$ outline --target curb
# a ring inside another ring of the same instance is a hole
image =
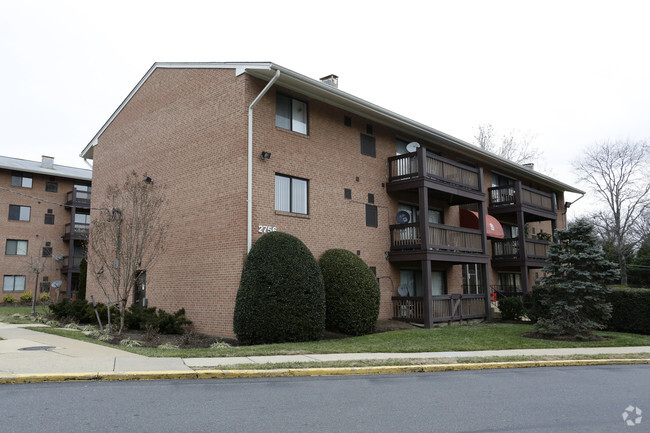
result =
[[[621,365],[639,365],[650,364],[650,359],[605,359],[595,360],[586,360],[526,361],[478,363],[470,364],[440,364],[397,366],[344,367],[332,368],[298,368],[259,370],[226,370],[168,371],[116,372],[40,374],[17,374],[0,376],[0,384],[34,383],[80,381],[105,381],[211,379],[260,378],[285,377],[304,377],[358,375],[415,373],[499,369],[554,367]]]

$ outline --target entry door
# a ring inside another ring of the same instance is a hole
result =
[[[431,280],[432,278],[431,286],[432,296],[444,295],[446,293],[445,280],[445,273],[441,271],[431,271]]]
[[[134,295],[134,304],[142,307],[146,307],[146,302],[143,302],[146,297],[146,271],[137,271],[135,280]]]

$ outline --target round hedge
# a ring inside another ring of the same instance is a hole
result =
[[[374,331],[379,312],[380,296],[380,289],[375,276],[363,260],[353,253],[343,249],[331,249],[324,253],[319,262],[325,285],[326,309],[326,329],[331,331],[344,333],[350,335],[364,335]]]
[[[234,315],[234,331],[241,344],[263,344],[281,342],[318,340],[322,338],[325,324],[325,298],[323,280],[317,262],[308,248],[297,238],[286,233],[272,232],[264,235],[254,244],[245,261],[236,300]]]

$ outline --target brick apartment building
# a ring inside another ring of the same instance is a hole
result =
[[[0,259],[0,267],[3,277],[2,296],[11,295],[16,299],[25,292],[32,293],[36,284],[39,293],[48,292],[53,298],[69,296],[76,291],[79,273],[79,265],[85,254],[85,243],[88,233],[90,213],[91,170],[70,167],[54,164],[54,157],[43,156],[41,161],[31,161],[0,156],[0,205],[4,210],[4,217],[0,218],[0,231],[4,244],[4,253]],[[39,281],[35,281],[36,274],[29,271],[29,263],[43,263],[43,271],[39,276]],[[57,281],[61,281],[60,287],[51,287]]]
[[[242,268],[249,246],[267,231],[278,230],[298,236],[318,258],[328,248],[344,248],[356,253],[375,271],[381,287],[380,317],[420,321],[429,327],[440,321],[485,317],[489,310],[489,292],[525,292],[530,288],[544,263],[549,242],[536,235],[566,226],[564,193],[582,191],[337,89],[336,75],[318,81],[271,63],[155,63],[81,153],[82,157],[93,160],[93,197],[99,201],[108,185],[121,180],[130,172],[144,173],[165,188],[171,217],[166,252],[145,277],[148,304],[170,310],[184,308],[199,332],[231,337],[234,305]],[[99,289],[89,274],[88,291],[97,295]],[[419,209],[429,210],[422,218]]]

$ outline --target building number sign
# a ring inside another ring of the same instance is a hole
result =
[[[277,231],[277,227],[273,226],[259,225],[258,232],[259,233],[275,232]]]

